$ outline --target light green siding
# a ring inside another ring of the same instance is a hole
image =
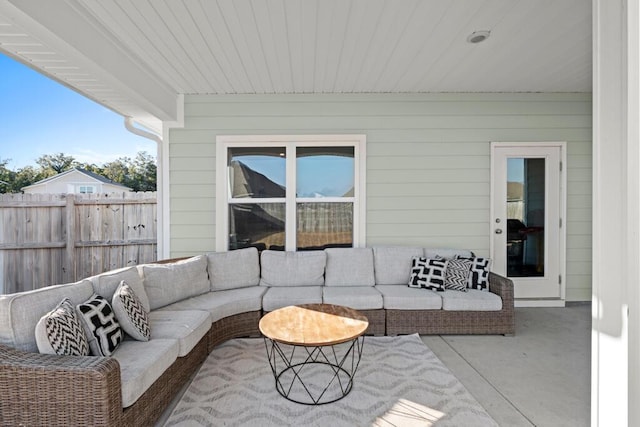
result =
[[[490,242],[490,142],[567,141],[567,300],[590,300],[591,286],[591,94],[429,94],[333,95],[271,95],[185,96],[185,128],[170,130],[170,174],[171,256],[181,256],[215,250],[215,141],[217,135],[250,134],[365,134],[367,138],[367,245],[412,245],[468,248],[481,255],[488,255]]]

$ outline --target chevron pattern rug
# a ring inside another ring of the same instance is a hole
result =
[[[293,403],[285,399],[276,391],[274,378],[269,365],[263,339],[235,339],[215,348],[203,365],[167,420],[164,426],[350,426],[498,426],[495,422],[442,362],[428,349],[417,335],[393,337],[366,337],[362,359],[356,374],[353,389],[346,397],[334,403],[318,406],[310,406]]]

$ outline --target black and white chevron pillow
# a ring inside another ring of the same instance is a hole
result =
[[[447,265],[445,279],[445,289],[467,292],[467,288],[472,262],[470,259],[452,259],[447,262]]]
[[[83,356],[89,355],[89,346],[85,332],[81,323],[70,300],[66,297],[50,312],[44,315],[37,324],[35,330],[36,343],[40,353],[48,354]]]
[[[435,291],[444,291],[445,276],[447,260],[441,259],[430,259],[421,257],[413,258],[409,287],[429,289]]]
[[[148,314],[140,300],[131,287],[125,281],[121,281],[112,298],[112,304],[113,310],[123,330],[134,339],[140,341],[148,341],[151,335],[150,330]]]
[[[122,330],[108,301],[100,295],[94,294],[89,300],[77,306],[77,309],[81,316],[83,323],[89,342],[89,346],[93,355],[98,356],[110,356],[115,350],[123,339],[123,335]]]

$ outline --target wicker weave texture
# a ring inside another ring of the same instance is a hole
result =
[[[211,328],[209,334],[209,353],[216,346],[230,339],[241,337],[256,337],[260,336],[258,325],[261,317],[261,311],[251,311],[253,312],[242,313],[226,317],[214,323]]]
[[[214,322],[209,332],[187,356],[179,358],[130,408],[122,409],[120,372],[119,363],[113,358],[60,356],[27,353],[0,345],[0,425],[51,426],[55,425],[128,426],[150,426],[155,422],[215,346],[230,339],[260,335],[258,325],[262,314],[259,310],[226,317]],[[469,311],[417,310],[361,310],[371,323],[366,333],[376,335],[390,335],[416,333],[425,334],[515,334],[513,284],[510,280],[492,273],[490,277],[490,291],[502,296],[503,310],[486,312]]]
[[[392,335],[418,333],[427,335],[432,334],[498,334],[511,335],[515,334],[515,318],[513,292],[513,283],[510,279],[491,273],[489,279],[489,291],[499,295],[502,299],[502,311],[456,311],[434,310],[386,310],[386,335]]]
[[[57,425],[81,425],[104,426],[121,424],[122,407],[119,363],[114,359],[93,357],[44,355],[35,353],[27,353],[0,345],[0,425],[52,426]]]
[[[384,336],[386,332],[386,314],[384,309],[378,309],[374,310],[357,310],[367,318],[369,325],[366,331],[365,330],[365,335]]]

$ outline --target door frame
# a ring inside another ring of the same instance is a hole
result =
[[[494,183],[495,178],[494,174],[496,158],[495,152],[497,148],[513,148],[526,150],[527,147],[558,147],[560,150],[560,172],[559,193],[560,197],[559,204],[559,213],[562,225],[559,231],[559,270],[561,278],[559,298],[523,299],[515,299],[515,306],[520,307],[565,307],[567,278],[566,245],[567,213],[567,143],[564,141],[530,141],[528,142],[491,142],[490,165],[490,212],[489,227],[490,257],[494,260],[495,252],[495,245],[493,219],[496,218],[495,205]]]

